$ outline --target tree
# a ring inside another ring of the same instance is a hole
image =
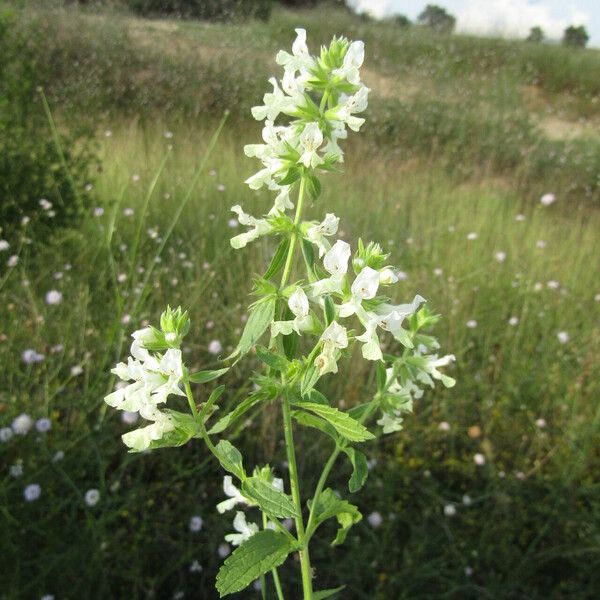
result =
[[[535,26],[530,29],[530,33],[526,39],[527,42],[540,43],[544,40],[544,32],[542,28],[538,26]]]
[[[577,26],[571,25],[565,29],[562,42],[566,46],[574,47],[578,47],[582,48],[585,47],[589,39],[589,36],[584,26]]]
[[[408,28],[411,26],[411,22],[409,18],[404,15],[400,14],[396,14],[398,15],[393,15],[390,19],[391,22],[401,28]]]
[[[429,27],[435,31],[441,33],[451,33],[454,29],[456,22],[456,18],[450,14],[443,8],[436,5],[429,4],[426,7],[417,18],[417,22],[422,25]]]

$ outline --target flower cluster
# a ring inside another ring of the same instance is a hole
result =
[[[121,362],[111,371],[127,384],[121,385],[104,399],[107,404],[117,409],[130,412],[139,412],[140,416],[153,423],[122,435],[123,442],[133,450],[140,451],[149,448],[153,442],[160,440],[167,433],[176,429],[171,415],[159,409],[171,395],[186,396],[180,387],[184,374],[184,368],[180,346],[181,340],[189,328],[188,315],[179,309],[172,311],[169,307],[161,317],[161,329],[147,327],[132,333],[133,341],[127,363]]]
[[[264,94],[263,105],[252,108],[253,118],[265,122],[262,132],[263,144],[245,145],[246,156],[258,158],[262,163],[262,168],[245,182],[254,190],[264,187],[277,192],[274,204],[266,218],[258,219],[246,214],[238,204],[232,208],[241,224],[250,227],[249,231],[233,238],[231,243],[234,248],[240,248],[260,236],[271,232],[274,228],[273,218],[294,207],[289,195],[294,183],[308,173],[320,170],[327,171],[333,170],[336,164],[343,162],[343,151],[337,142],[348,137],[347,129],[357,132],[365,120],[355,115],[367,109],[369,89],[361,82],[359,71],[364,59],[364,44],[361,40],[350,43],[346,38],[334,38],[328,47],[323,47],[319,57],[310,56],[306,41],[306,30],[296,29],[297,37],[292,46],[292,54],[280,50],[276,59],[285,71],[281,80],[269,79],[274,91]],[[282,114],[289,122],[285,125],[275,123]],[[338,228],[333,215],[332,220],[324,226]],[[315,237],[321,234],[317,231],[313,231]]]

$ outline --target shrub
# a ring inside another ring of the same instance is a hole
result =
[[[127,6],[140,15],[152,16],[157,15],[173,15],[183,18],[192,18],[221,21],[243,20],[249,18],[257,18],[265,21],[269,19],[272,6],[271,0],[124,0]]]
[[[23,217],[29,217],[38,234],[36,238],[43,239],[52,229],[66,224],[79,216],[84,208],[81,196],[85,183],[89,182],[94,162],[86,134],[72,126],[70,136],[62,138],[61,147],[65,149],[62,157],[36,89],[39,81],[36,63],[23,32],[14,27],[14,15],[7,10],[0,14],[0,199],[0,222],[4,225],[3,237],[12,237]]]

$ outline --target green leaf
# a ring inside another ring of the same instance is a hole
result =
[[[277,371],[286,372],[289,366],[289,361],[284,357],[276,353],[271,351],[263,346],[256,346],[256,352],[258,357],[261,361]]]
[[[314,201],[318,199],[321,193],[321,184],[318,178],[314,174],[310,174],[306,176],[306,189],[308,193],[310,198]]]
[[[241,480],[245,480],[246,476],[245,471],[243,467],[242,456],[240,452],[227,440],[222,440],[216,445],[215,450],[222,467],[227,471],[233,474]]]
[[[348,483],[349,492],[354,493],[361,489],[365,482],[368,476],[368,468],[366,456],[361,452],[351,447],[347,447],[343,449],[349,458],[353,467],[353,471],[350,479]]]
[[[280,242],[268,268],[263,277],[263,279],[270,279],[276,275],[282,268],[285,262],[290,242],[287,237]]]
[[[294,549],[288,538],[282,534],[269,530],[263,530],[258,532],[236,549],[220,568],[216,581],[216,586],[221,598],[242,590],[259,577],[274,568],[280,566]]]
[[[343,543],[351,526],[361,520],[362,516],[357,507],[345,500],[340,499],[329,487],[320,494],[315,510],[315,521],[317,526],[328,519],[335,517],[340,525],[336,537],[331,545],[338,545]],[[311,508],[311,504],[309,500],[309,508]]]
[[[305,263],[310,274],[316,279],[316,276],[314,272],[315,255],[313,246],[311,242],[304,238],[302,238],[301,243],[302,252]]]
[[[210,415],[209,411],[225,390],[225,386],[221,385],[214,390],[210,395],[207,401],[202,408],[199,415],[202,423],[204,423]]]
[[[292,415],[298,423],[304,426],[312,427],[321,431],[331,437],[336,443],[339,439],[339,436],[334,428],[326,421],[308,412],[302,411],[292,411]]]
[[[260,302],[253,307],[237,347],[233,353],[229,358],[245,355],[258,341],[273,320],[275,312],[276,301],[276,297],[270,297]]]
[[[263,394],[253,394],[244,400],[232,411],[218,420],[211,428],[208,432],[211,435],[220,433],[224,431],[249,410],[265,398]]]
[[[302,378],[301,383],[301,393],[303,396],[309,394],[316,384],[320,377],[319,370],[314,364],[311,364],[305,372]]]
[[[329,326],[335,319],[335,307],[333,301],[328,294],[324,299],[324,304],[325,316],[326,326]]]
[[[278,490],[270,483],[258,477],[254,476],[244,480],[242,486],[242,490],[245,496],[255,501],[263,512],[271,516],[283,518],[296,518],[298,515],[297,511],[291,498],[282,492]]]
[[[325,600],[332,597],[337,594],[344,590],[346,586],[341,586],[335,589],[331,589],[316,591],[313,594],[313,600]]]
[[[289,185],[300,179],[301,175],[301,170],[297,167],[291,167],[284,176],[278,181],[279,185],[284,186]]]
[[[377,388],[378,392],[382,392],[385,388],[387,380],[387,376],[385,364],[384,362],[379,362],[376,368]]]
[[[311,412],[324,419],[332,425],[341,436],[350,441],[359,442],[374,439],[375,436],[368,431],[363,425],[354,419],[348,414],[332,407],[310,402],[297,402],[294,404],[298,407]]]
[[[189,380],[190,382],[202,384],[216,379],[228,371],[229,367],[221,369],[215,370],[209,370],[199,371],[190,375]]]

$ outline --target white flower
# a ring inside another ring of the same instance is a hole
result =
[[[0,442],[4,443],[9,441],[12,437],[13,436],[13,432],[11,428],[9,427],[2,427],[4,428],[0,428]]]
[[[48,418],[41,418],[36,421],[36,422],[35,426],[37,431],[41,433],[45,433],[51,430],[52,426],[52,421]]]
[[[16,464],[12,465],[11,466],[9,470],[10,475],[14,478],[17,478],[23,475],[23,466],[21,462],[17,462]]]
[[[485,465],[486,460],[484,455],[480,453],[476,453],[473,457],[474,462],[477,466],[481,466]]]
[[[240,224],[251,227],[253,228],[247,232],[234,237],[230,241],[231,246],[235,249],[239,249],[244,247],[250,242],[263,235],[265,235],[271,231],[272,227],[266,219],[257,219],[245,213],[239,205],[235,205],[230,209],[237,214]]]
[[[169,417],[156,409],[154,422],[150,425],[127,433],[122,436],[122,441],[131,449],[139,452],[148,449],[151,443],[161,439],[167,433],[173,430],[174,426]],[[145,419],[149,416],[142,415]]]
[[[84,498],[86,505],[90,507],[94,507],[99,501],[101,496],[99,490],[95,489],[90,489],[85,492]]]
[[[121,415],[121,420],[124,424],[128,425],[132,425],[136,423],[139,419],[139,415],[137,412],[129,411],[123,411]]]
[[[518,317],[514,316],[509,319],[509,325],[514,326],[518,325],[519,321]]]
[[[452,504],[448,504],[444,506],[444,512],[445,516],[450,517],[451,517],[455,516],[457,511],[455,506]]]
[[[535,421],[535,424],[541,429],[545,428],[547,425],[547,423],[545,419],[544,418],[540,418]]]
[[[39,200],[39,204],[43,210],[47,211],[51,209],[53,205],[52,204],[51,202],[44,198],[43,198]]]
[[[23,436],[27,434],[31,429],[33,425],[33,420],[30,416],[25,413],[23,413],[16,417],[12,422],[12,429],[15,434]]]
[[[469,319],[466,323],[467,328],[471,329],[475,329],[476,328],[478,324],[476,320],[472,319],[470,321]]]
[[[192,573],[197,573],[202,572],[203,568],[201,564],[200,564],[198,560],[194,560],[190,566],[188,570]]]
[[[455,384],[455,380],[439,371],[437,368],[447,366],[455,361],[455,356],[451,354],[439,358],[435,355],[431,355],[424,357],[425,361],[421,368],[422,369],[417,376],[418,380],[434,388],[434,379],[441,381],[445,387],[453,387]]]
[[[334,320],[324,331],[320,339],[322,346],[321,354],[315,360],[315,365],[319,366],[320,376],[329,373],[337,373],[338,369],[337,367],[336,356],[337,351],[348,346],[347,329]]]
[[[5,251],[9,249],[10,245],[6,240],[2,239],[0,239],[0,252]]]
[[[397,273],[394,269],[388,267],[381,270],[380,273],[380,278],[379,283],[386,286],[394,284],[399,281],[399,277]]]
[[[325,269],[332,277],[320,280],[312,284],[310,288],[312,296],[319,296],[329,293],[341,293],[344,277],[348,269],[348,263],[351,253],[350,245],[344,241],[338,240],[328,252],[324,255],[324,265]]]
[[[361,67],[364,60],[364,42],[360,41],[355,41],[350,44],[344,57],[342,67],[337,69],[333,70],[333,74],[339,77],[345,78],[350,83],[354,85],[360,84],[359,68]]]
[[[211,341],[208,345],[208,352],[213,355],[219,355],[224,350],[220,341],[215,339]]]
[[[309,227],[307,231],[307,238],[319,248],[319,256],[322,257],[330,249],[330,245],[325,236],[331,236],[336,234],[338,229],[340,219],[332,213],[327,213],[324,220],[319,224]]]
[[[57,290],[50,290],[46,295],[45,300],[48,305],[57,305],[61,303],[63,296],[61,292]]]
[[[562,344],[565,344],[569,342],[570,338],[569,333],[565,331],[561,331],[557,333],[557,337],[558,341]]]
[[[306,42],[306,31],[302,28],[295,29],[297,37],[292,46],[292,54],[282,50],[276,55],[276,63],[284,67],[286,73],[290,73],[293,77],[297,71],[304,73],[310,69],[314,64],[314,59],[310,56]]]
[[[227,534],[224,539],[229,542],[234,546],[239,546],[260,530],[257,525],[253,523],[249,523],[246,521],[246,517],[244,513],[238,510],[233,522],[233,527],[238,533]]]
[[[540,199],[540,203],[544,206],[549,206],[555,202],[556,198],[554,194],[552,193],[545,193]]]
[[[299,334],[312,326],[312,318],[309,313],[309,300],[304,291],[301,287],[297,287],[288,300],[288,305],[295,318],[290,321],[276,321],[272,323],[271,330],[272,336],[275,337],[280,334],[285,335],[289,335],[294,331]]]
[[[223,484],[224,493],[230,498],[221,502],[217,506],[217,511],[222,514],[236,506],[238,504],[250,505],[250,502],[241,494],[239,490],[234,484],[231,476],[228,475],[224,477]]]
[[[353,115],[362,112],[367,109],[369,88],[362,86],[353,96],[342,96],[340,99],[340,104],[332,110],[328,111],[327,116],[344,123],[353,131],[358,132],[360,128],[366,120]]]
[[[299,140],[303,151],[299,161],[308,168],[314,168],[323,162],[323,159],[318,155],[318,151],[323,143],[323,134],[317,122],[311,122],[305,126]]]
[[[220,558],[224,558],[228,556],[230,554],[231,550],[229,544],[223,543],[224,544],[220,544],[217,550],[217,552]]]
[[[368,266],[362,269],[351,286],[352,295],[359,300],[365,300],[374,298],[376,296],[380,281],[380,273]]]
[[[497,251],[495,254],[495,258],[497,262],[502,263],[505,261],[506,257],[506,253],[502,251]]]
[[[476,240],[478,236],[479,235],[475,232],[471,232],[467,235],[467,239],[471,241]]]
[[[438,428],[441,431],[448,432],[450,429],[450,425],[448,422],[444,421],[443,421],[439,423]]]
[[[17,266],[19,259],[20,258],[16,255],[11,255],[13,256],[10,256],[6,263],[9,268],[12,268]]]
[[[273,92],[265,94],[263,98],[264,105],[260,106],[256,106],[251,109],[253,117],[257,120],[266,120],[274,122],[281,112],[288,113],[293,111],[295,105],[292,99],[281,90],[276,79],[272,77],[269,80],[273,87]]]
[[[21,356],[24,363],[28,365],[34,364],[42,362],[45,358],[43,354],[38,353],[32,349],[28,349],[23,352]]]
[[[41,487],[38,483],[34,483],[26,486],[23,493],[24,497],[27,502],[31,502],[36,500],[40,498],[41,492]]]
[[[201,516],[197,515],[190,517],[189,525],[189,529],[192,533],[196,533],[200,531],[202,529],[203,525],[203,520]]]
[[[368,515],[367,519],[369,523],[373,528],[377,528],[382,524],[383,520],[382,516],[379,512],[375,511]]]

